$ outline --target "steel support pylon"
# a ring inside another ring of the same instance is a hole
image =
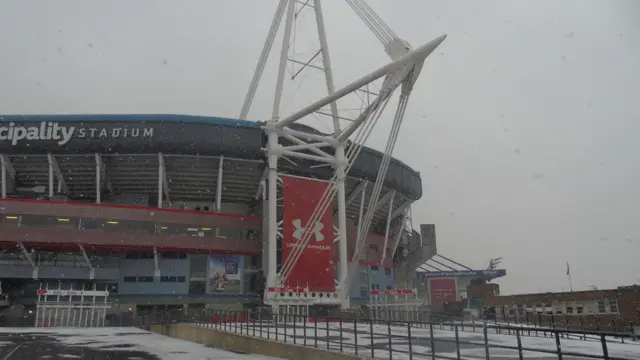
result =
[[[398,87],[402,86],[401,107],[396,112],[393,130],[385,153],[387,165],[382,167],[373,190],[380,192],[399,126],[402,120],[409,94],[426,57],[445,39],[444,35],[413,51],[407,42],[398,39],[393,33],[362,0],[345,0],[367,24],[381,41],[392,62],[340,89],[335,89],[321,0],[313,0],[313,7],[305,6],[315,12],[316,24],[326,86],[327,96],[286,117],[281,115],[281,107],[286,67],[289,60],[289,53],[298,1],[294,0],[280,0],[239,117],[246,120],[254,96],[283,16],[285,20],[272,113],[265,127],[267,135],[267,217],[267,288],[281,288],[305,249],[312,235],[309,224],[313,224],[331,206],[335,197],[337,205],[337,231],[339,255],[338,280],[335,294],[321,299],[306,297],[284,303],[265,292],[265,302],[273,306],[282,305],[309,305],[318,303],[338,305],[344,308],[349,308],[348,290],[351,281],[347,253],[347,230],[345,180],[350,168],[393,93]],[[304,233],[278,272],[277,259],[278,215],[278,165],[281,158],[296,158],[314,161],[331,166],[334,170],[330,185],[304,228],[309,230]],[[336,101],[383,77],[384,82],[376,99],[369,104],[358,117],[342,129]],[[334,129],[333,134],[321,135],[293,129],[289,126],[328,105]],[[372,214],[367,214],[359,232],[358,243],[352,261],[357,261],[371,222]],[[284,146],[280,142],[281,138],[295,145]],[[327,147],[334,151],[324,151]]]

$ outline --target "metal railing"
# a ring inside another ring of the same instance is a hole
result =
[[[507,325],[492,321],[429,321],[424,313],[408,316],[411,320],[386,320],[376,319],[360,312],[313,316],[286,314],[273,314],[268,310],[259,308],[240,310],[173,309],[138,315],[130,312],[107,314],[104,327],[137,327],[149,330],[151,325],[187,323],[206,328],[299,345],[364,356],[380,359],[401,359],[420,360],[453,359],[457,360],[472,359],[586,359],[631,360],[640,359],[640,343],[629,333],[544,328],[522,325]],[[0,315],[0,326],[33,326],[33,316],[11,319]]]
[[[289,343],[334,351],[387,359],[498,359],[582,359],[632,360],[640,358],[640,343],[633,355],[617,350],[616,346],[635,346],[631,344],[620,345],[620,339],[631,336],[623,333],[588,331],[579,332],[563,329],[543,329],[521,325],[512,326],[486,322],[450,322],[382,320],[346,314],[330,316],[309,316],[286,314],[273,314],[267,311],[245,310],[240,311],[226,310],[203,310],[198,311],[157,314],[147,318],[148,324],[190,323],[207,328]]]

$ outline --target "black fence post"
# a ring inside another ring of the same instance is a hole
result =
[[[392,335],[391,330],[391,320],[389,319],[387,324],[388,326],[388,335],[389,341],[388,339],[389,355],[389,360],[392,360],[393,358],[392,338],[391,335]]]
[[[340,351],[342,354],[343,350],[343,326],[342,319],[339,319],[339,341]]]
[[[293,343],[296,344],[297,342],[296,337],[297,339],[297,320],[299,315],[296,312],[293,316]]]
[[[489,344],[488,337],[488,326],[486,322],[485,321],[483,328],[483,333],[485,350],[486,360],[490,360]]]
[[[601,341],[603,353],[603,359],[605,360],[609,360],[608,348],[607,345],[606,336],[603,334],[601,334]]]
[[[284,332],[283,337],[284,335],[284,343],[288,342],[287,341],[287,329],[288,317],[289,315],[286,311],[283,317],[284,319],[284,327],[283,325]]]
[[[460,348],[459,330],[458,325],[455,325],[455,335],[456,353],[456,359],[459,360],[461,359]]]
[[[318,320],[317,316],[314,316],[314,347],[317,348],[318,346],[318,342],[317,325],[317,320]]]
[[[412,345],[411,326],[411,322],[408,322],[407,324],[408,340],[409,356],[409,360],[412,360],[413,358]]]
[[[432,356],[432,360],[436,360],[435,342],[434,338],[433,323],[429,323],[430,333],[430,343]]]
[[[328,351],[330,348],[329,339],[330,331],[329,326],[330,318],[328,317],[327,316],[325,320],[326,326],[326,338],[325,336],[326,343],[326,347]]]
[[[563,356],[561,346],[560,335],[558,330],[554,330],[555,336],[556,347],[558,360],[562,360]]]
[[[355,355],[358,355],[358,321],[357,314],[353,321],[354,329],[354,339]]]
[[[307,338],[306,340],[307,331],[308,315],[304,315],[302,316],[303,330],[303,343],[305,347],[307,344]]]
[[[370,316],[369,320],[370,330],[370,339],[371,353],[371,357],[374,358],[375,358],[375,354],[374,339],[373,325],[373,321]]]
[[[523,352],[522,345],[521,332],[517,329],[516,328],[517,345],[519,357],[519,360],[523,360]]]

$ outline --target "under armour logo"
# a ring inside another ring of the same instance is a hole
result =
[[[293,237],[299,240],[303,237],[302,236],[306,229],[302,227],[301,219],[296,219],[292,221],[292,223],[295,229],[293,235]],[[312,231],[315,236],[315,242],[319,242],[324,240],[324,236],[321,231],[324,227],[324,224],[318,221],[316,221]]]

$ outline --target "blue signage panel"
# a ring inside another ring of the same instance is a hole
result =
[[[427,278],[448,277],[483,277],[494,278],[501,277],[506,275],[506,269],[496,269],[494,270],[474,270],[452,271],[439,271],[419,272],[420,276],[423,276]]]

